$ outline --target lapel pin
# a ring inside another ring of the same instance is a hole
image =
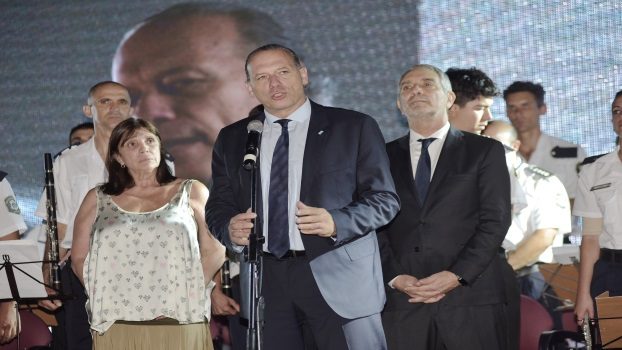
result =
[[[324,132],[324,130],[322,130],[318,132],[318,135],[322,135]]]

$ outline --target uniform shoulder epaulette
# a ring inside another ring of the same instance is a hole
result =
[[[593,163],[594,162],[598,159],[607,154],[608,153],[603,153],[605,154],[601,154],[587,157],[580,163],[580,167],[581,166]]]
[[[530,165],[525,168],[526,173],[530,175],[534,175],[536,178],[541,179],[550,177],[554,174],[553,173],[549,171],[539,167],[532,165]]]
[[[555,147],[551,149],[551,156],[554,158],[576,158],[578,155],[578,147],[574,146],[568,147],[555,146]]]
[[[9,174],[5,172],[0,170],[0,181],[1,181]]]

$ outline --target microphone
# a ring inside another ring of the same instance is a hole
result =
[[[243,160],[243,168],[247,170],[251,170],[255,166],[257,158],[259,154],[259,149],[261,134],[263,130],[263,123],[260,121],[255,119],[250,122],[247,126],[248,136],[246,144],[246,149],[245,154]]]

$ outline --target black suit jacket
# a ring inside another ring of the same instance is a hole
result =
[[[399,210],[399,203],[391,176],[383,137],[373,118],[350,110],[326,107],[311,102],[311,115],[304,153],[300,195],[300,200],[310,206],[325,208],[331,213],[337,229],[337,240],[311,235],[301,235],[315,279],[324,298],[334,311],[346,318],[357,318],[380,312],[385,299],[379,253],[375,230],[389,222]],[[241,164],[245,152],[246,128],[251,119],[247,118],[222,129],[215,144],[212,165],[213,183],[206,209],[206,220],[212,233],[230,247],[228,224],[232,217],[250,208],[250,173],[242,169]],[[259,199],[257,211],[261,221],[263,211]],[[262,113],[255,118],[263,121],[266,116]],[[356,283],[358,290],[351,290]]]
[[[451,271],[467,280],[468,287],[459,287],[449,292],[440,302],[455,305],[472,305],[503,302],[505,298],[500,270],[502,261],[499,257],[498,251],[511,222],[510,201],[510,184],[502,145],[494,140],[450,128],[433,175],[425,203],[421,207],[418,202],[411,165],[408,135],[389,143],[387,149],[391,165],[391,171],[401,203],[401,210],[395,218],[379,235],[385,281],[389,281],[401,273],[423,278],[444,270]],[[403,293],[388,288],[386,311],[413,307],[407,301],[408,297]]]

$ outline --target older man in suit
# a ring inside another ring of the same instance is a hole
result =
[[[388,285],[387,304],[383,313],[383,318],[389,349],[505,349],[506,320],[499,248],[510,224],[510,185],[502,146],[499,142],[451,128],[448,121],[448,111],[455,99],[449,80],[441,69],[428,65],[416,65],[403,74],[399,83],[398,107],[407,118],[410,130],[409,134],[388,144],[387,149],[391,165],[391,171],[402,205],[400,213],[379,235],[382,256],[384,277]]]
[[[292,50],[272,43],[250,53],[246,61],[247,81],[250,92],[263,104],[264,110],[223,129],[216,142],[212,161],[213,187],[206,209],[206,218],[212,232],[236,250],[246,245],[254,221],[264,233],[262,294],[265,300],[264,347],[271,350],[295,350],[304,348],[303,328],[307,329],[319,349],[383,350],[386,345],[379,314],[385,301],[379,252],[375,229],[388,223],[399,209],[399,203],[390,174],[388,158],[383,145],[384,141],[376,123],[371,117],[352,111],[321,106],[309,100],[303,91],[308,82],[307,69]],[[260,152],[261,197],[256,213],[249,212],[250,176],[241,168],[248,125],[255,118],[264,124]]]

